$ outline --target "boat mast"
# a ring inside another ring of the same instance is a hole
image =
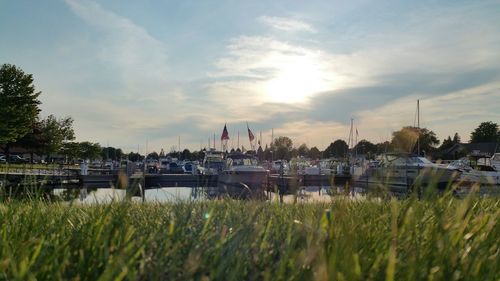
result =
[[[419,101],[417,98],[417,130],[418,134],[417,141],[417,155],[420,156],[420,120],[419,105]]]

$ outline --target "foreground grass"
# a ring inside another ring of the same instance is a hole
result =
[[[120,203],[91,206],[69,206],[57,203],[29,202],[8,202],[0,205],[0,280],[48,280],[67,279],[102,280],[117,279],[171,280],[188,279],[244,280],[257,279],[272,280],[499,280],[500,201],[496,199],[457,199],[445,196],[437,199],[423,200],[354,201],[339,199],[327,204],[289,204],[225,201],[155,205],[151,204]]]

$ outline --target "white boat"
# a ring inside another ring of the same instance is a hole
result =
[[[394,193],[409,193],[414,186],[422,187],[433,186],[442,191],[451,184],[457,181],[460,172],[455,170],[451,170],[433,163],[427,159],[413,154],[403,153],[387,153],[382,156],[380,161],[377,166],[369,167],[359,176],[355,176],[355,183],[357,187],[369,189],[380,187],[385,188]]]
[[[257,159],[252,155],[240,153],[233,153],[228,155],[227,154],[225,168],[218,176],[218,187],[219,195],[227,195],[234,198],[247,199],[265,199],[265,190],[267,186],[269,171],[258,165]]]
[[[500,172],[495,167],[490,165],[478,164],[480,161],[475,162],[470,160],[466,158],[461,159],[457,160],[450,163],[447,168],[451,170],[457,170],[461,172],[460,179],[461,182],[484,185],[500,185]]]
[[[223,170],[225,162],[224,161],[224,153],[220,151],[216,151],[215,149],[212,149],[205,152],[205,156],[202,165],[202,167],[200,167],[200,171],[202,174],[209,175],[217,175]]]
[[[290,167],[287,160],[276,160],[272,162],[271,171],[271,173],[276,174],[280,174],[281,172],[285,175],[288,175],[290,172]]]
[[[492,165],[496,170],[500,170],[500,153],[496,153],[491,157],[490,161],[491,163],[491,167]]]

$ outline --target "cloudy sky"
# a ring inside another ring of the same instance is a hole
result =
[[[361,137],[376,142],[389,140],[392,131],[415,123],[416,101],[421,100],[421,126],[431,129],[442,139],[457,132],[466,140],[473,129],[482,121],[500,121],[500,1],[236,1],[232,0],[176,1],[145,0],[137,1],[110,0],[104,1],[64,0],[32,1],[2,1],[0,12],[0,63],[11,63],[34,75],[36,88],[42,91],[42,115],[73,116],[78,141],[88,140],[133,151],[158,150],[162,148],[168,151],[181,140],[181,148],[200,149],[214,133],[219,140],[223,126],[227,121],[232,146],[236,146],[236,134],[240,132],[240,143],[247,146],[246,121],[258,137],[261,130],[264,144],[270,141],[272,127],[276,136],[289,135],[296,144],[305,143],[323,149],[336,138],[347,139],[352,117]]]

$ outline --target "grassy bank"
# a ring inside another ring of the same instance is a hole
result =
[[[430,200],[375,200],[357,201],[338,199],[327,204],[284,204],[256,202],[219,201],[157,205],[153,204],[120,203],[94,206],[68,206],[60,203],[26,202],[12,202],[0,204],[0,279],[39,280],[74,279],[95,280],[124,279],[167,280],[190,279],[243,280],[259,279],[273,280],[499,280],[500,201],[496,199],[454,198],[446,196]]]

